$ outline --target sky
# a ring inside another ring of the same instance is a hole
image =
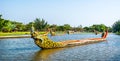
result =
[[[69,24],[74,27],[81,25],[84,27],[86,26],[90,26],[94,24],[105,24],[107,26],[112,26],[114,22],[120,19],[120,0],[0,0],[0,14],[2,14],[2,18],[14,21],[22,22],[22,23],[26,24],[30,22],[35,20],[37,18],[42,18],[50,24],[55,24],[60,25]]]

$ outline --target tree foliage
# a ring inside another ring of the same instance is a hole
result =
[[[113,32],[120,32],[120,20],[119,20],[115,22],[112,27]]]
[[[13,28],[14,26],[10,20],[6,20],[2,18],[2,15],[0,15],[0,31],[6,32],[10,32]]]
[[[25,28],[26,26],[25,31],[29,31],[31,28],[32,24],[35,24],[32,22],[30,22],[27,24],[26,24]]]
[[[101,25],[92,25],[91,27],[93,32],[95,30],[101,32],[105,31],[106,27],[104,24],[99,24]]]
[[[58,25],[55,24],[51,25],[47,23],[44,19],[37,18],[32,22],[27,23],[29,24],[24,24],[20,22],[13,21],[4,19],[3,20],[2,15],[0,15],[0,31],[6,32],[10,32],[15,30],[16,31],[30,31],[30,29],[32,25],[33,24],[34,24],[35,30],[41,31],[48,30],[46,29],[50,28],[54,31],[66,31],[70,30],[75,31],[82,31],[80,32],[84,31],[89,32],[93,32],[95,30],[101,32],[102,32],[107,28],[105,27],[108,27],[103,24],[95,24],[89,27],[84,27],[83,29],[82,25],[80,25],[76,27],[72,27],[68,24]],[[113,32],[120,32],[120,20],[118,21],[117,21],[113,24],[112,29],[110,26],[109,29],[110,33],[113,29]]]
[[[7,32],[13,31],[12,30],[14,25],[8,20],[4,20],[3,26],[4,25],[2,28],[2,31]]]
[[[98,24],[94,25],[96,24],[93,25],[89,27],[84,27],[84,31],[91,32],[97,31],[101,32],[106,31],[104,30],[108,27],[103,24]]]
[[[57,29],[59,31],[65,31],[65,30],[64,26],[58,26]]]
[[[21,31],[25,30],[26,26],[22,23],[8,20],[2,18],[2,15],[0,15],[0,31],[5,32],[11,32],[15,30],[20,31]]]
[[[77,31],[78,31],[82,32],[83,30],[82,25],[78,25],[80,26],[74,27],[71,29],[76,32]]]
[[[64,24],[64,26],[63,24],[64,30],[70,30],[71,28],[72,27],[68,24]]]
[[[1,14],[0,17],[0,30],[1,32],[4,25],[4,19],[1,18]]]
[[[42,19],[36,18],[34,21],[34,25],[36,30],[41,31],[45,30],[47,28],[48,24],[44,19]]]
[[[83,31],[90,32],[90,28],[88,27],[84,27],[83,29],[85,30]]]

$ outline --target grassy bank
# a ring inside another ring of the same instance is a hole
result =
[[[17,35],[29,35],[31,33],[29,32],[0,32],[0,36],[4,36]]]
[[[6,36],[19,35],[30,35],[30,32],[5,32],[7,33],[3,32],[0,32],[0,36]],[[44,34],[46,32],[40,32],[40,34]]]
[[[30,35],[30,32],[0,32],[0,36],[6,36],[19,35]],[[66,32],[58,31],[54,33],[56,33],[56,35],[61,35],[68,34]],[[72,34],[83,34],[94,33],[92,32],[76,32],[74,33]],[[45,34],[45,32],[40,32],[40,34]]]

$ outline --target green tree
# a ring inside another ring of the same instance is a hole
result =
[[[108,32],[112,32],[112,28],[110,27],[108,27]]]
[[[64,24],[64,26],[63,24],[64,30],[70,30],[71,28],[72,27],[68,24]]]
[[[13,30],[20,31],[27,31],[26,28],[27,28],[25,24],[21,23],[22,22],[11,21],[14,26]]]
[[[34,21],[34,25],[36,30],[42,31],[46,29],[48,25],[48,23],[43,19],[36,18]]]
[[[25,27],[26,26],[22,23],[18,22],[15,23],[15,29],[16,27],[17,31],[24,31]]]
[[[103,24],[98,25],[100,24],[96,25],[92,25],[91,28],[93,32],[95,30],[101,32],[105,31],[105,30],[107,26],[106,26]]]
[[[120,32],[120,20],[119,20],[115,22],[112,27],[113,32]]]
[[[32,24],[35,24],[32,22],[30,22],[24,26],[26,27],[25,31],[30,31]]]
[[[83,27],[84,31],[89,32],[90,28],[88,27],[84,27],[84,29]]]
[[[0,15],[0,19],[2,17],[1,13]]]
[[[65,31],[64,26],[58,26],[57,29],[57,31]]]
[[[55,24],[51,25],[48,27],[50,28],[54,31],[56,31],[58,26]]]
[[[3,19],[1,14],[0,16],[0,31],[7,32],[9,32],[13,30],[15,26],[14,25],[12,22],[13,21]]]
[[[8,20],[4,20],[3,26],[2,29],[3,32],[8,32],[12,31],[14,25]]]
[[[0,15],[0,31],[2,31],[3,25],[4,27],[4,22],[5,20],[1,18],[2,15]]]
[[[76,27],[75,28],[76,31],[81,31],[82,33],[83,30],[82,25],[80,25]]]

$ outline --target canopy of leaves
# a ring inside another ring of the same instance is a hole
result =
[[[4,31],[9,32],[14,30],[19,31],[30,31],[31,26],[33,25],[31,24],[34,24],[35,30],[42,31],[44,31],[48,29],[49,28],[50,28],[54,31],[66,31],[70,30],[75,31],[80,31],[93,32],[95,30],[101,32],[103,32],[106,28],[107,27],[103,24],[95,24],[89,27],[86,27],[82,28],[82,25],[80,25],[77,27],[71,27],[69,24],[57,25],[56,24],[50,25],[43,19],[37,18],[32,22],[27,23],[29,24],[25,24],[18,22],[12,21],[3,19],[1,14],[0,16],[0,31]],[[112,25],[112,30],[109,26],[109,31],[112,31],[113,29],[113,32],[120,32],[120,20],[116,22],[115,22],[113,26]]]
[[[113,32],[120,32],[120,20],[119,20],[115,22],[112,27]]]
[[[43,19],[36,18],[34,21],[34,25],[35,29],[39,31],[43,31],[43,30],[47,29],[48,23]]]
[[[101,32],[106,31],[104,30],[108,27],[103,24],[95,24],[89,27],[84,27],[84,31],[91,32],[97,31]]]

